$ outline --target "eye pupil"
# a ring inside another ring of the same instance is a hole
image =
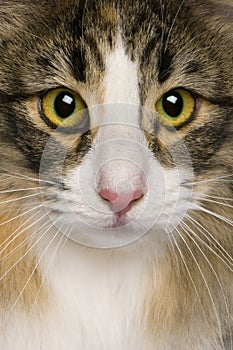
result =
[[[66,92],[61,92],[56,98],[54,102],[54,108],[57,114],[60,118],[68,118],[74,111],[76,106],[74,97],[70,93]]]
[[[182,113],[183,107],[183,99],[179,93],[174,91],[173,92],[169,92],[164,96],[162,104],[163,108],[165,112],[169,117],[176,118]]]

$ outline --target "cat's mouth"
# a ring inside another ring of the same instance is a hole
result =
[[[113,221],[105,226],[105,228],[119,228],[124,226],[128,224],[130,220],[128,219],[126,214],[128,210],[125,209],[125,210],[124,214],[122,209],[122,213],[118,212],[119,213],[115,213]]]

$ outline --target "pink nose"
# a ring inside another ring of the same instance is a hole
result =
[[[105,200],[109,202],[110,209],[114,212],[119,216],[121,216],[126,213],[130,210],[134,202],[140,199],[144,195],[142,191],[138,189],[132,192],[120,192],[118,193],[108,189],[104,189],[100,190],[99,195]]]

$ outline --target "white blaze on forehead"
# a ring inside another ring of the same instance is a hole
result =
[[[98,127],[98,130],[93,143],[93,161],[95,177],[98,190],[107,189],[113,192],[120,191],[123,185],[124,191],[129,190],[133,195],[137,190],[144,191],[145,185],[145,175],[143,169],[145,168],[143,152],[146,143],[144,134],[140,128],[140,106],[139,101],[137,63],[132,61],[127,54],[122,41],[119,37],[115,48],[110,52],[106,58],[106,66],[105,75],[103,83],[104,97],[103,105],[98,106],[97,113],[93,113]],[[98,125],[98,120],[101,121]]]
[[[104,103],[127,103],[139,105],[138,80],[137,63],[132,61],[127,54],[122,41],[119,36],[115,49],[106,57],[106,70],[104,84],[105,92],[105,96]]]

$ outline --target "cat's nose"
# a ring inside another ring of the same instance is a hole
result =
[[[112,190],[108,189],[100,189],[99,194],[102,198],[108,202],[109,202],[109,206],[111,210],[119,216],[121,216],[126,213],[132,208],[133,204],[143,197],[144,195],[143,191],[141,189],[137,189],[129,192],[119,192],[121,191],[116,192]]]

